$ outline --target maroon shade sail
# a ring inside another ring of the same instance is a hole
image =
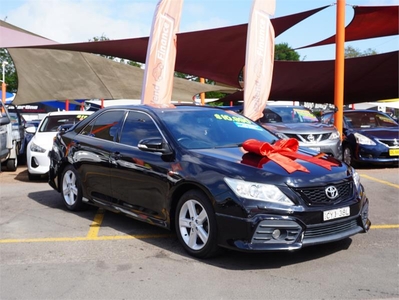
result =
[[[177,54],[175,70],[181,72],[213,80],[218,83],[240,88],[238,77],[245,62],[245,55],[247,32],[247,24],[226,27],[178,34]],[[139,38],[67,44],[59,44],[39,46],[34,48],[53,49],[86,52],[111,56],[127,59],[141,63],[145,63],[148,41],[148,37]],[[299,13],[277,18],[271,20],[277,36],[303,20],[330,6],[324,6],[318,8]],[[0,48],[5,47],[2,40],[0,42]]]
[[[108,97],[112,99],[136,97],[142,91],[135,86],[141,86],[142,78],[126,66],[113,62],[96,62],[98,58],[89,56],[93,63],[82,64],[78,62],[85,57],[84,52],[113,56],[144,63],[148,44],[148,38],[141,38],[69,44],[59,44],[28,32],[0,20],[1,30],[10,30],[36,36],[33,45],[42,45],[34,47],[28,45],[33,37],[25,40],[6,40],[0,37],[0,48],[9,48],[17,69],[20,84],[16,98],[21,103],[31,103],[46,99],[76,99]],[[179,34],[176,67],[178,71],[214,80],[239,89],[238,76],[245,62],[247,24]],[[334,103],[334,75],[335,61],[308,61],[275,61],[270,100],[286,100],[321,103]],[[344,100],[345,104],[365,102],[399,97],[398,76],[398,63],[399,51],[389,53],[349,59],[345,60],[345,77]],[[271,20],[277,36],[297,23],[328,6]],[[181,82],[176,89],[176,99],[185,99],[189,96],[205,90],[217,90],[219,88],[206,85],[203,89],[192,82],[190,86]],[[243,99],[239,92],[228,97],[225,104],[229,104],[229,99]],[[36,48],[49,49],[53,52],[44,54],[34,53]],[[70,62],[67,73],[65,69],[65,56]],[[57,55],[57,50],[71,50],[67,54],[61,51]],[[72,82],[76,81],[77,77],[82,78],[73,87]],[[87,74],[79,71],[77,67],[87,70]],[[26,49],[16,49],[24,45]],[[56,77],[62,75],[63,81]],[[48,71],[48,78],[43,77]],[[49,83],[53,79],[54,86]],[[53,86],[54,91],[48,91]],[[33,70],[37,73],[33,76]],[[106,97],[106,91],[110,94]]]
[[[329,61],[297,62],[275,61],[272,86],[270,100],[285,100],[320,103],[334,103],[334,79],[335,61]],[[344,102],[346,104],[366,102],[399,97],[399,80],[398,75],[399,55],[399,51],[389,53],[346,59],[345,63]],[[221,99],[226,105],[243,99],[243,92],[240,91]]]
[[[354,6],[354,16],[352,20],[345,30],[345,41],[351,41],[397,35],[399,34],[399,6]],[[334,35],[322,41],[298,48],[299,49],[331,44],[335,43],[336,36]]]

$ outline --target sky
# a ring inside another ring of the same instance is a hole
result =
[[[0,0],[0,18],[4,21],[57,42],[64,43],[86,42],[96,37],[105,36],[112,40],[119,39],[142,37],[148,37],[150,33],[153,16],[158,0]],[[280,17],[305,11],[327,5],[331,6],[296,25],[276,38],[275,43],[286,43],[293,49],[316,42],[335,34],[336,26],[336,6],[333,0],[276,0],[276,13],[271,18]],[[248,23],[252,4],[252,0],[184,0],[179,32],[187,32],[235,25]],[[399,36],[386,37],[345,43],[362,52],[371,49],[378,53],[382,53],[399,50]],[[306,61],[335,59],[335,45],[327,45],[306,49],[296,50],[300,55],[300,59]],[[346,24],[353,18],[353,5],[364,6],[399,5],[399,0],[346,0],[346,10],[345,14]]]

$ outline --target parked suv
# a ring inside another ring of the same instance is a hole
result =
[[[1,125],[1,146],[0,150],[1,154],[1,163],[5,165],[9,171],[16,171],[18,164],[18,159],[21,154],[22,144],[24,140],[24,124],[25,122],[23,118],[16,107],[12,105],[5,106],[1,105],[1,117],[10,121],[8,124]]]
[[[342,159],[340,134],[333,124],[324,124],[307,108],[300,106],[281,106],[273,105],[271,106],[267,106],[263,113],[264,115],[259,121],[262,125],[262,126],[271,131],[279,137],[283,139],[294,138],[298,140],[300,145],[314,150],[318,152],[322,152],[334,156],[335,158]]]

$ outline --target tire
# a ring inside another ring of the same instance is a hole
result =
[[[7,170],[11,171],[15,171],[17,170],[18,162],[17,158],[13,159],[8,159],[6,163]]]
[[[61,178],[61,192],[64,203],[68,210],[75,211],[81,210],[84,206],[84,203],[82,201],[82,190],[80,177],[79,175],[73,166],[70,165],[65,168]]]
[[[355,168],[356,167],[359,165],[354,161],[353,157],[353,153],[351,147],[347,145],[346,144],[343,148],[343,161],[349,165],[350,165]]]
[[[221,250],[217,243],[217,228],[215,214],[208,198],[199,190],[192,190],[185,193],[180,199],[177,206],[175,220],[175,224],[177,236],[180,242],[183,246],[186,252],[195,257],[200,258],[208,258],[217,255]]]

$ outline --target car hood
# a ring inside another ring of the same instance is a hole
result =
[[[397,128],[368,128],[362,129],[364,128],[360,128],[357,130],[352,130],[354,131],[369,137],[373,137],[379,139],[395,139],[393,138],[399,139],[399,129]]]
[[[301,133],[312,133],[319,134],[322,132],[331,132],[335,131],[335,127],[334,126],[322,123],[262,123],[262,126],[269,130],[273,132],[294,133],[294,134]]]
[[[295,171],[290,174],[278,164],[270,160],[266,157],[247,152],[241,147],[235,148],[201,149],[195,150],[191,150],[192,154],[191,159],[196,162],[201,161],[209,166],[210,165],[219,170],[229,170],[229,174],[224,174],[227,176],[234,176],[248,181],[279,184],[287,184],[291,186],[311,186],[325,184],[329,182],[341,180],[349,175],[349,171],[347,165],[342,162],[331,157],[328,160],[337,164],[337,166],[333,167],[329,170],[315,164],[305,161],[297,159],[297,162],[309,170],[309,173],[301,171]],[[299,153],[304,154],[307,152],[300,152]]]
[[[53,144],[53,140],[57,133],[58,132],[38,132],[32,137],[31,142],[32,142],[47,150],[49,150],[51,149]]]

